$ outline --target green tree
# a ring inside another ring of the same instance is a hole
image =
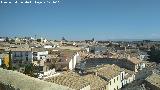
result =
[[[41,39],[37,39],[37,42],[41,42]]]
[[[153,46],[149,49],[151,50],[148,52],[149,57],[149,61],[154,62],[160,63],[160,50],[155,49],[155,46]]]
[[[6,42],[9,42],[9,38],[7,36],[6,38]]]
[[[12,63],[12,57],[11,59],[12,55],[11,57],[12,54],[10,50],[9,52],[9,65],[8,69],[11,70],[13,70]]]
[[[2,65],[0,66],[4,69],[7,69],[7,67],[4,62],[4,60],[2,60]]]
[[[94,38],[92,38],[92,43],[94,40]]]
[[[24,74],[26,74],[30,76],[34,77],[34,65],[33,64],[29,64],[25,66],[25,69]]]
[[[8,42],[11,43],[16,42],[14,41],[16,40],[12,39]]]

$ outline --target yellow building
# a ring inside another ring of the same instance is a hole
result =
[[[2,56],[2,60],[3,64],[5,64],[8,69],[9,65],[9,54],[3,54]]]

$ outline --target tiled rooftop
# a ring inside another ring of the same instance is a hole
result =
[[[116,65],[112,64],[114,65],[105,64],[107,65],[102,65],[95,68],[88,69],[87,71],[92,72],[97,72],[97,74],[104,77],[109,80],[114,77],[119,75],[121,71],[125,70],[121,68]]]
[[[75,50],[61,50],[60,53],[60,57],[62,61],[65,61],[66,59],[70,60],[76,52]]]
[[[152,75],[146,78],[146,82],[147,81],[153,85],[159,87],[160,89],[160,75],[153,73]]]
[[[91,74],[83,76],[83,79],[90,83],[91,89],[92,90],[100,90],[101,88],[105,88],[107,84],[107,82],[99,77],[100,76],[96,76],[94,75]]]
[[[31,48],[10,48],[11,51],[31,51]]]
[[[44,48],[32,48],[32,52],[42,52],[47,50]]]
[[[55,83],[61,85],[66,86],[70,88],[78,90],[85,87],[89,85],[89,83],[85,81],[82,77],[77,74],[73,72],[64,72],[63,74],[58,76],[47,79],[46,80],[46,81]]]
[[[126,74],[127,72],[127,75],[123,77],[126,79],[129,77],[131,77],[134,73],[135,75],[135,72],[127,69],[123,68],[125,72]]]
[[[141,62],[138,58],[134,57],[133,57],[128,60],[135,64],[139,64]]]

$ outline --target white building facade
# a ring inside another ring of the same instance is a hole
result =
[[[73,59],[72,57],[69,63],[69,69],[71,70],[75,69],[76,64],[81,61],[81,57],[80,57],[79,53],[76,53],[73,57]]]
[[[34,52],[30,49],[13,49],[12,51],[11,49],[12,56],[12,60],[13,66],[25,65],[26,64],[33,63],[34,61],[41,60],[46,60],[47,59],[48,51],[39,51],[35,52],[34,50]]]
[[[123,84],[122,85],[122,81],[124,78],[124,73],[126,72],[122,71],[120,74],[112,78],[109,82],[108,86],[108,90],[117,90],[121,89]]]
[[[46,60],[46,59],[48,55],[48,51],[35,51],[34,50],[33,55],[34,60]]]

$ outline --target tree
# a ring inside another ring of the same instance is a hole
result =
[[[139,48],[140,46],[139,42],[138,44],[135,45]]]
[[[65,41],[66,40],[63,36],[62,39],[62,41]]]
[[[33,77],[34,75],[34,65],[32,63],[27,65],[26,64],[24,74],[26,74]]]
[[[10,42],[11,43],[15,42],[15,40],[13,39],[11,39]]]
[[[9,42],[9,38],[7,36],[6,38],[6,42]]]
[[[92,43],[94,40],[94,38],[92,38]]]
[[[4,60],[2,60],[2,65],[0,66],[4,69],[7,69],[7,67],[4,62]]]
[[[154,62],[160,63],[160,50],[155,49],[155,46],[152,46],[150,49],[150,51],[148,53],[150,59],[149,60],[149,61]]]
[[[8,69],[11,70],[13,70],[12,64],[12,60],[11,56],[12,54],[10,50],[9,52],[9,65]]]
[[[41,42],[41,39],[37,39],[37,42]]]

